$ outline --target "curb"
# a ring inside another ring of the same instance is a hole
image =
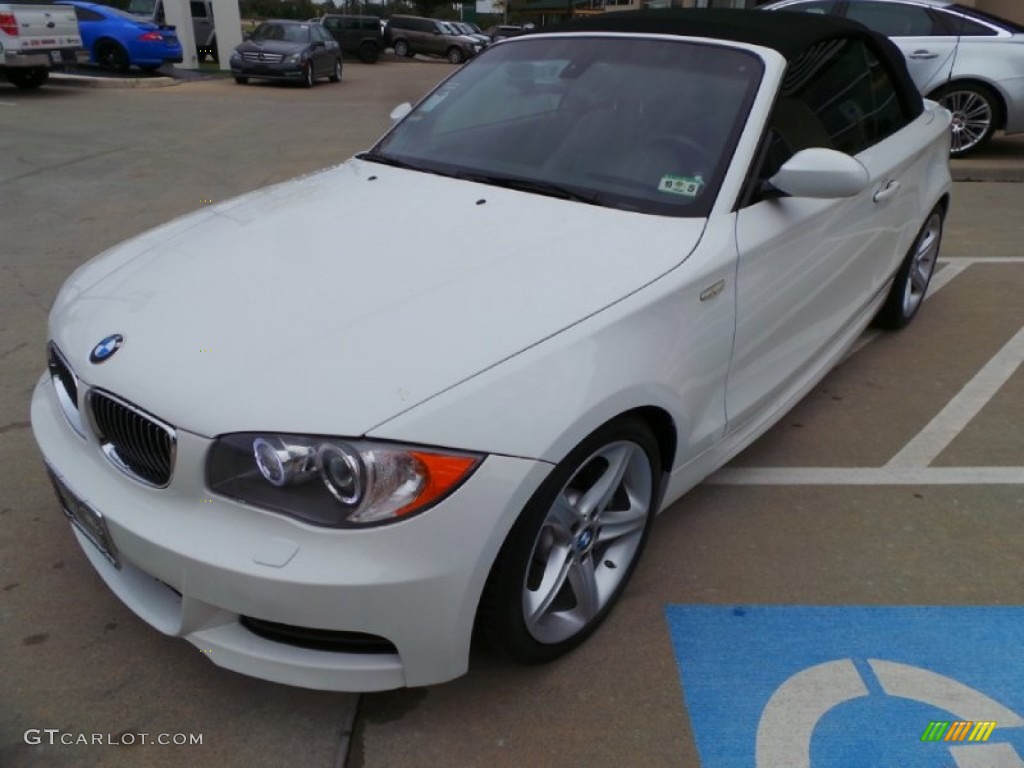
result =
[[[159,88],[177,85],[180,81],[170,77],[147,77],[143,78],[137,77],[120,78],[112,77],[99,77],[61,73],[51,73],[49,81],[56,84],[80,87],[105,88]]]
[[[1011,165],[973,167],[969,165],[958,166],[954,160],[950,167],[953,182],[986,182],[1009,183],[1024,183],[1024,167],[1017,167]]]

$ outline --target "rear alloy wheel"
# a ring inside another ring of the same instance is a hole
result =
[[[412,55],[407,42],[404,40],[399,40],[394,43],[394,51],[396,56],[403,57],[408,57]]]
[[[446,55],[448,61],[453,64],[461,64],[465,58],[463,53],[460,48],[454,47],[449,48]]]
[[[361,62],[368,64],[372,64],[377,62],[379,57],[379,51],[378,46],[371,42],[368,41],[361,44],[358,49],[357,55]]]
[[[303,71],[303,86],[307,88],[312,88],[315,82],[315,78],[313,68],[313,61],[308,61]]]
[[[28,68],[8,68],[6,71],[6,76],[9,81],[19,89],[25,90],[36,89],[43,85],[49,79],[49,71],[43,67],[32,67]]]
[[[342,77],[342,65],[340,60],[336,60],[334,66],[332,75],[329,78],[330,81],[336,83],[341,81]]]
[[[998,97],[988,88],[981,85],[970,84],[958,85],[954,84],[937,91],[932,97],[952,113],[951,155],[955,157],[963,156],[984,145],[991,137],[995,130],[998,112]]]
[[[479,628],[491,645],[520,662],[535,663],[553,660],[577,646],[598,627],[622,592],[644,548],[660,496],[661,468],[658,446],[650,429],[640,420],[625,418],[609,423],[592,434],[557,465],[535,493],[513,527],[491,570],[480,605]]]
[[[99,65],[104,68],[120,72],[126,71],[129,67],[130,62],[127,53],[123,47],[115,41],[109,40],[103,40],[98,43],[95,50],[95,58]]]
[[[898,271],[885,303],[875,319],[875,324],[883,329],[897,330],[909,324],[921,306],[935,269],[940,250],[944,219],[944,212],[942,206],[936,206],[929,215]]]

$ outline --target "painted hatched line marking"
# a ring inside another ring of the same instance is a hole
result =
[[[712,485],[1024,485],[1024,467],[929,467],[930,463],[942,453],[991,400],[1024,362],[1024,328],[1021,328],[947,404],[942,410],[883,467],[868,468],[820,467],[774,468],[770,467],[722,468],[704,481]],[[939,259],[946,267],[936,273],[926,299],[931,297],[974,264],[1023,264],[1024,257],[993,258],[989,256]],[[868,331],[853,346],[844,361],[875,340],[881,332]]]
[[[1016,371],[1024,359],[1024,328],[1022,328],[982,368],[924,428],[887,463],[886,467],[910,467],[927,466],[945,450],[1007,382]]]

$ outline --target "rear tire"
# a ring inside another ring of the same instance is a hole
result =
[[[636,418],[624,417],[606,424],[587,437],[555,467],[533,495],[509,533],[493,565],[481,599],[477,630],[493,648],[522,663],[541,663],[555,659],[581,644],[604,620],[623,591],[643,551],[661,496],[661,457],[652,429]]]
[[[394,43],[394,51],[396,56],[403,57],[411,57],[412,53],[407,42],[404,40],[399,40]]]
[[[941,244],[945,212],[940,204],[931,211],[911,248],[905,257],[897,273],[885,303],[873,322],[878,327],[889,330],[898,330],[908,325],[919,310],[934,272]]]
[[[43,67],[32,67],[28,68],[9,68],[4,71],[8,80],[19,89],[24,90],[30,90],[38,88],[44,84],[49,79],[49,71]]]
[[[114,40],[100,40],[95,47],[94,58],[101,67],[119,72],[123,72],[128,70],[130,63],[128,55],[124,48]]]
[[[1001,103],[998,96],[989,88],[980,84],[971,83],[959,84],[953,83],[934,92],[930,97],[937,101],[951,112],[953,116],[950,155],[955,158],[965,156],[981,147],[989,141],[995,131],[1001,112]]]

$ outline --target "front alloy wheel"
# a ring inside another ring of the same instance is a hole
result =
[[[315,81],[312,59],[306,63],[303,72],[303,86],[307,88],[313,88]]]
[[[481,628],[490,643],[519,661],[534,663],[554,659],[577,646],[598,627],[622,592],[642,552],[660,495],[661,472],[658,446],[647,425],[629,417],[611,423],[595,432],[558,465],[536,492],[509,535],[493,567],[481,603]]]

